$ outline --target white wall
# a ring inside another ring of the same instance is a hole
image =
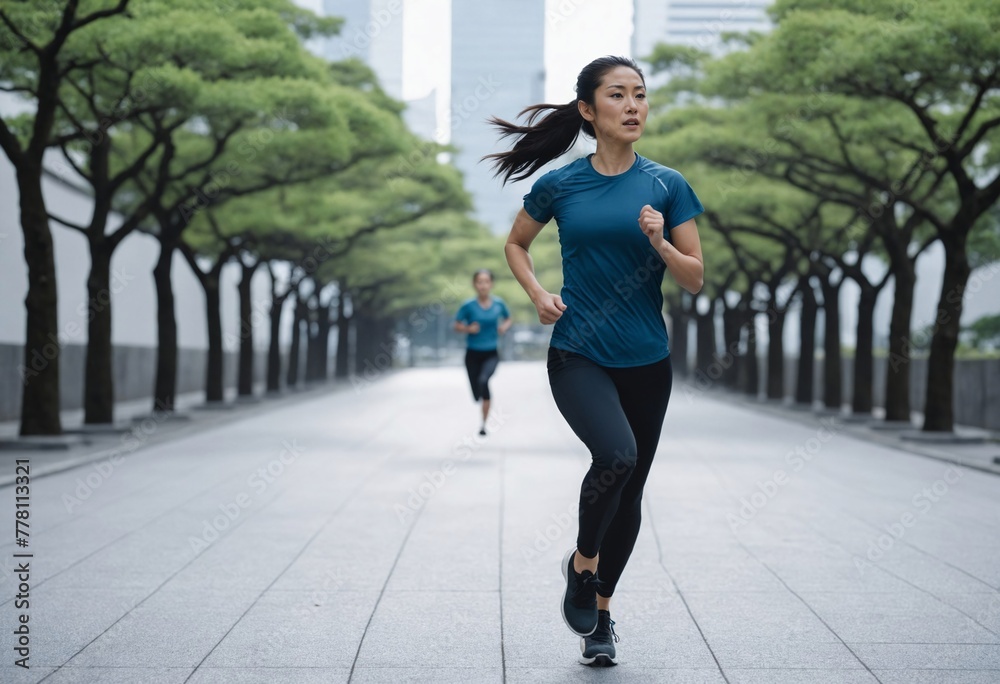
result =
[[[159,244],[154,237],[134,232],[122,242],[113,258],[112,306],[113,338],[114,344],[156,346],[156,305],[152,270],[159,255]],[[25,332],[24,299],[27,291],[28,277],[23,252],[23,236],[19,221],[18,193],[13,169],[6,158],[0,155],[0,315],[0,342],[23,344]],[[74,230],[52,223],[58,290],[58,316],[60,335],[65,343],[86,343],[86,281],[90,264],[89,251],[85,238]],[[179,345],[188,348],[207,348],[207,339],[203,291],[183,257],[177,253],[174,259],[173,278],[176,301]],[[47,178],[43,185],[49,211],[79,223],[88,223],[91,205],[90,199]],[[227,350],[236,349],[233,338],[239,331],[237,283],[239,278],[239,267],[230,264],[223,272],[222,299],[224,332],[228,341]],[[253,302],[266,317],[269,299],[269,280],[266,270],[260,268],[253,281]],[[267,344],[268,330],[261,325],[255,332],[255,344],[260,348]]]

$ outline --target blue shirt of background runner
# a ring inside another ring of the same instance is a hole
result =
[[[467,340],[467,348],[478,351],[487,351],[496,350],[498,346],[498,325],[501,320],[511,317],[505,301],[494,296],[491,305],[485,309],[480,305],[477,298],[471,298],[463,303],[456,314],[455,319],[468,325],[475,321],[479,324],[480,330],[477,334],[469,334]]]
[[[637,223],[640,211],[647,203],[665,216],[664,237],[670,240],[670,230],[705,211],[693,190],[680,173],[637,155],[634,164],[627,171],[610,177],[594,170],[589,155],[541,176],[524,199],[525,211],[540,224],[557,219],[563,266],[562,302],[568,307],[554,326],[550,346],[579,353],[606,367],[627,367],[653,364],[669,355],[667,333],[662,314],[662,280],[666,266]]]

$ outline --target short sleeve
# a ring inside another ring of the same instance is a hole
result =
[[[672,170],[664,179],[668,192],[668,197],[665,215],[665,222],[668,229],[672,229],[691,219],[696,217],[704,212],[704,208],[694,191],[681,174]]]
[[[500,317],[504,319],[510,318],[510,313],[508,308],[506,304],[503,300],[499,300],[500,306]]]
[[[555,186],[553,175],[550,171],[533,183],[531,190],[524,197],[524,209],[532,219],[543,224],[548,223],[554,216]]]
[[[458,310],[455,317],[455,321],[468,322],[469,318],[467,309],[468,305],[467,303],[463,303]]]

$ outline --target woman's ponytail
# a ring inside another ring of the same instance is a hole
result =
[[[527,116],[526,125],[518,125],[496,117],[490,117],[489,122],[500,131],[501,139],[513,136],[520,136],[511,150],[488,155],[482,158],[491,160],[496,176],[502,176],[504,185],[511,180],[521,180],[530,176],[541,167],[569,150],[575,142],[585,121],[579,112],[577,100],[564,105],[539,104],[528,107],[519,113],[519,117]]]
[[[592,137],[596,134],[591,123],[583,118],[579,111],[578,102],[583,101],[592,106],[595,102],[594,94],[605,74],[617,67],[624,66],[633,69],[643,78],[642,71],[632,59],[625,57],[608,56],[594,60],[579,73],[576,86],[577,99],[564,105],[541,104],[530,106],[520,112],[519,118],[527,115],[526,125],[518,125],[496,117],[490,117],[489,122],[499,130],[501,139],[513,136],[520,136],[511,150],[484,156],[481,160],[490,160],[497,176],[501,176],[504,183],[525,179],[547,163],[563,154],[572,148],[581,130],[587,135]]]

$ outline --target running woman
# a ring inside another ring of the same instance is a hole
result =
[[[566,586],[562,602],[563,620],[581,638],[582,663],[601,666],[617,664],[610,602],[634,546],[640,528],[642,491],[652,464],[673,382],[661,288],[665,270],[683,289],[696,294],[703,285],[703,258],[695,219],[704,209],[682,174],[635,154],[633,146],[643,133],[648,111],[643,73],[632,59],[608,56],[593,61],[580,72],[576,86],[577,99],[565,105],[538,104],[525,108],[526,126],[492,118],[501,135],[517,137],[511,150],[488,156],[504,182],[526,178],[573,146],[580,131],[596,139],[596,152],[543,175],[535,182],[514,222],[504,249],[511,271],[535,305],[541,324],[555,324],[546,363],[551,390],[558,409],[591,453],[592,461],[580,490],[578,539],[561,564]],[[563,286],[560,294],[549,293],[536,279],[528,247],[545,225],[556,218],[563,262]]]
[[[475,402],[482,401],[482,426],[478,434],[485,436],[491,400],[489,381],[499,362],[498,347],[498,336],[505,333],[513,323],[508,308],[502,299],[491,295],[494,282],[493,272],[488,269],[480,269],[473,274],[473,284],[478,295],[465,301],[456,313],[454,327],[457,332],[468,334],[465,362]]]

